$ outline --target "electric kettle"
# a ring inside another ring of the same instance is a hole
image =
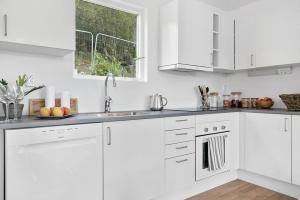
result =
[[[167,98],[163,97],[162,95],[156,94],[155,95],[151,95],[150,98],[150,110],[155,111],[159,111],[163,110],[163,108],[167,105],[168,101]]]

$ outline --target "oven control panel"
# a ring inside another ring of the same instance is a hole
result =
[[[230,121],[221,121],[219,122],[213,122],[209,123],[197,124],[196,129],[196,135],[205,135],[219,133],[225,132],[229,132],[231,129],[230,125]]]

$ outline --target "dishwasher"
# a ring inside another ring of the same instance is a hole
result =
[[[99,200],[103,199],[103,177],[102,132],[102,124],[88,124],[26,129],[6,130],[5,133],[5,200],[82,200],[86,199],[91,200]]]

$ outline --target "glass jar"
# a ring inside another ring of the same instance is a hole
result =
[[[209,94],[209,101],[210,107],[215,108],[219,107],[218,106],[218,98],[219,94],[217,92],[213,92]]]
[[[224,108],[228,108],[231,107],[231,96],[229,95],[223,95],[223,106]]]
[[[232,96],[231,105],[232,108],[241,108],[241,94],[243,93],[239,92],[232,92],[231,95]]]
[[[249,108],[251,103],[250,98],[242,98],[242,108]]]
[[[251,98],[251,108],[257,108],[257,103],[259,99],[260,98]]]

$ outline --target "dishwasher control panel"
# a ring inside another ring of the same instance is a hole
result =
[[[77,139],[90,137],[101,136],[102,128],[102,124],[98,123],[93,124],[86,124],[74,125],[58,126],[38,128],[18,129],[10,130],[6,130],[5,133],[7,136],[9,133],[9,137],[6,137],[6,145],[23,145],[49,142],[53,141],[64,140]]]

